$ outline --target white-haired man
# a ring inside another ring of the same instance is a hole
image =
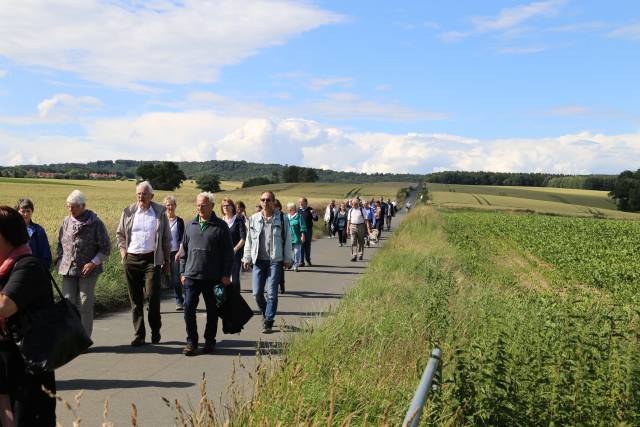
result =
[[[143,312],[145,294],[149,301],[148,320],[151,331],[151,342],[155,344],[160,342],[161,317],[160,312],[160,292],[161,268],[167,271],[170,267],[171,233],[164,206],[153,202],[153,189],[149,182],[145,181],[138,184],[136,188],[136,194],[137,202],[124,209],[120,219],[116,234],[119,248],[125,272],[132,312],[134,331],[134,338],[130,345],[135,346],[144,345],[146,333]]]
[[[182,353],[187,356],[194,356],[197,352],[199,339],[197,329],[196,311],[201,293],[206,307],[206,325],[204,333],[205,343],[203,353],[212,353],[215,348],[218,316],[216,306],[215,286],[219,283],[229,287],[234,257],[234,251],[229,228],[225,221],[217,217],[213,211],[214,205],[214,195],[209,192],[203,192],[196,197],[196,209],[198,214],[186,227],[182,245],[182,255],[180,263],[181,282],[184,287],[185,295],[184,316],[187,335],[187,342]]]

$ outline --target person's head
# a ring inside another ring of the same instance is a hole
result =
[[[245,215],[246,210],[246,206],[245,205],[242,201],[239,201],[235,204],[237,215]]]
[[[277,209],[281,211],[282,213],[282,205],[279,199],[275,199],[274,202],[274,209]]]
[[[81,191],[76,189],[71,192],[68,196],[66,200],[66,207],[70,215],[76,218],[83,214],[86,208],[86,197]]]
[[[296,207],[295,203],[291,202],[287,203],[287,210],[289,214],[294,215],[295,215],[296,211]]]
[[[32,216],[34,210],[34,206],[32,201],[27,198],[22,198],[17,201],[15,209],[19,212],[23,219],[26,225],[30,225]]]
[[[335,204],[335,200],[331,200],[330,205],[332,207],[334,207],[336,203]]]
[[[346,204],[345,202],[341,202],[339,207],[341,211],[345,211],[346,209]]]
[[[364,202],[364,206],[365,208],[369,208],[370,204],[368,200],[365,200]]]
[[[171,195],[169,195],[164,198],[164,205],[166,209],[167,213],[168,216],[172,218],[175,216],[175,211],[177,206],[177,202],[175,197]]]
[[[300,197],[299,200],[299,207],[303,209],[307,208],[308,204],[308,202],[306,198],[304,197]]]
[[[262,206],[261,204],[257,204],[255,207],[255,212],[258,213],[262,211]]]
[[[266,191],[261,194],[260,202],[261,206],[261,209],[268,213],[271,213],[274,209],[275,198],[275,194],[271,191]]]
[[[15,248],[28,243],[29,237],[25,223],[23,218],[18,211],[8,206],[0,206],[0,260],[4,260],[11,252]]]
[[[150,205],[154,195],[153,189],[151,185],[148,181],[144,181],[139,183],[136,187],[136,193],[137,201],[140,207],[147,209]]]
[[[377,202],[376,200],[376,207],[381,207],[381,203],[379,199]]]
[[[236,216],[236,205],[235,205],[233,200],[229,198],[224,198],[221,203],[221,214],[226,217],[232,218],[235,214]]]
[[[215,196],[210,192],[203,192],[198,195],[196,201],[196,208],[200,218],[208,220],[211,216],[214,207],[215,201]]]
[[[355,198],[351,200],[351,205],[353,208],[357,208],[359,207],[359,203],[358,199]]]

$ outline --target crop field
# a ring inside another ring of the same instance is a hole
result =
[[[606,191],[537,187],[486,186],[428,183],[427,187],[434,203],[439,206],[452,208],[461,207],[471,207],[475,209],[494,210],[516,210],[552,214],[604,218],[631,219],[640,219],[640,215],[632,213],[617,211],[615,204]]]
[[[87,198],[87,208],[95,211],[105,224],[115,246],[115,231],[123,208],[135,201],[135,181],[104,181],[0,178],[0,204],[14,206],[19,197],[29,197],[34,203],[35,207],[33,221],[43,226],[47,232],[54,256],[58,230],[64,217],[68,214],[65,205],[67,195],[75,189],[81,190]],[[330,199],[340,200],[358,194],[364,197],[383,197],[394,199],[401,188],[410,187],[412,183],[337,184],[319,183],[290,183],[240,189],[242,183],[234,181],[221,182],[222,191],[216,194],[216,202],[227,196],[235,201],[244,200],[248,212],[252,213],[262,191],[272,189],[283,204],[297,201],[300,196],[307,196],[310,205],[318,210],[321,217]],[[124,306],[128,303],[119,257],[115,250],[99,280],[96,295],[96,308],[102,311]],[[200,192],[193,181],[186,181],[183,186],[174,192],[156,191],[154,201],[161,203],[166,195],[173,194],[178,201],[177,214],[185,219],[195,215],[195,197]],[[215,212],[220,215],[219,203],[216,203]],[[317,226],[318,231],[323,229]]]
[[[431,349],[437,345],[443,350],[442,376],[425,409],[423,425],[640,425],[640,313],[638,309],[640,278],[640,222],[632,221],[513,213],[439,209],[429,206],[415,208],[377,255],[361,280],[323,325],[295,339],[287,348],[287,365],[263,374],[261,388],[252,401],[251,411],[240,412],[238,426],[244,422],[265,423],[276,419],[295,424],[302,420],[313,423],[400,424],[417,385]]]

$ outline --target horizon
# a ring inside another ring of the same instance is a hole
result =
[[[8,0],[0,12],[0,166],[95,162],[104,158],[183,161],[240,160],[363,173],[426,174],[443,171],[483,171],[577,175],[614,174],[640,168],[640,54],[640,4],[629,0],[607,2],[566,0],[460,2],[453,7],[433,1],[372,4],[368,2],[261,0],[200,2],[191,0],[138,2],[133,0],[66,2],[62,10],[56,2]]]

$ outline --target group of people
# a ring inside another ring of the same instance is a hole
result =
[[[338,207],[333,199],[326,208],[324,217],[325,229],[331,238],[338,236],[338,246],[343,247],[349,235],[351,242],[351,261],[362,260],[365,242],[369,246],[372,239],[377,242],[385,226],[388,232],[391,228],[391,221],[397,210],[396,202],[389,199],[385,202],[383,198],[362,201],[359,197],[341,202]]]
[[[146,345],[147,334],[143,313],[146,302],[151,344],[160,343],[162,322],[160,311],[161,283],[164,276],[175,293],[176,310],[183,311],[187,337],[182,353],[187,356],[215,351],[218,318],[214,286],[222,283],[226,292],[240,296],[240,270],[252,271],[252,293],[263,318],[263,333],[272,332],[278,304],[278,293],[285,293],[285,270],[299,271],[302,267],[311,266],[311,248],[314,222],[318,221],[317,211],[308,206],[307,198],[301,197],[297,205],[288,202],[285,211],[272,190],[262,193],[254,214],[247,214],[244,202],[222,198],[218,217],[215,211],[215,196],[204,191],[196,196],[194,219],[183,219],[176,215],[177,202],[174,196],[166,196],[162,204],[153,201],[154,191],[150,183],[145,181],[136,186],[136,201],[123,210],[117,228],[116,237],[131,306],[134,333],[131,346]],[[6,327],[17,312],[25,312],[54,303],[48,272],[53,266],[63,278],[63,295],[78,308],[83,326],[90,337],[93,329],[95,285],[111,253],[111,241],[105,226],[96,213],[88,209],[85,194],[74,189],[65,200],[68,213],[58,231],[56,257],[52,256],[48,238],[43,227],[33,222],[34,204],[27,198],[20,199],[14,208],[0,205],[0,425],[41,425],[23,420],[48,419],[55,410],[55,401],[42,392],[42,386],[55,393],[55,378],[53,372],[37,375],[25,373],[17,348]],[[345,243],[348,232],[352,245],[352,260],[362,259],[365,239],[374,229],[381,232],[385,221],[388,231],[396,205],[389,200],[363,201],[356,198],[336,205],[334,200],[326,209],[325,222],[331,237],[338,235],[340,247]],[[201,295],[204,299],[207,315],[202,349],[196,321],[196,311]]]

